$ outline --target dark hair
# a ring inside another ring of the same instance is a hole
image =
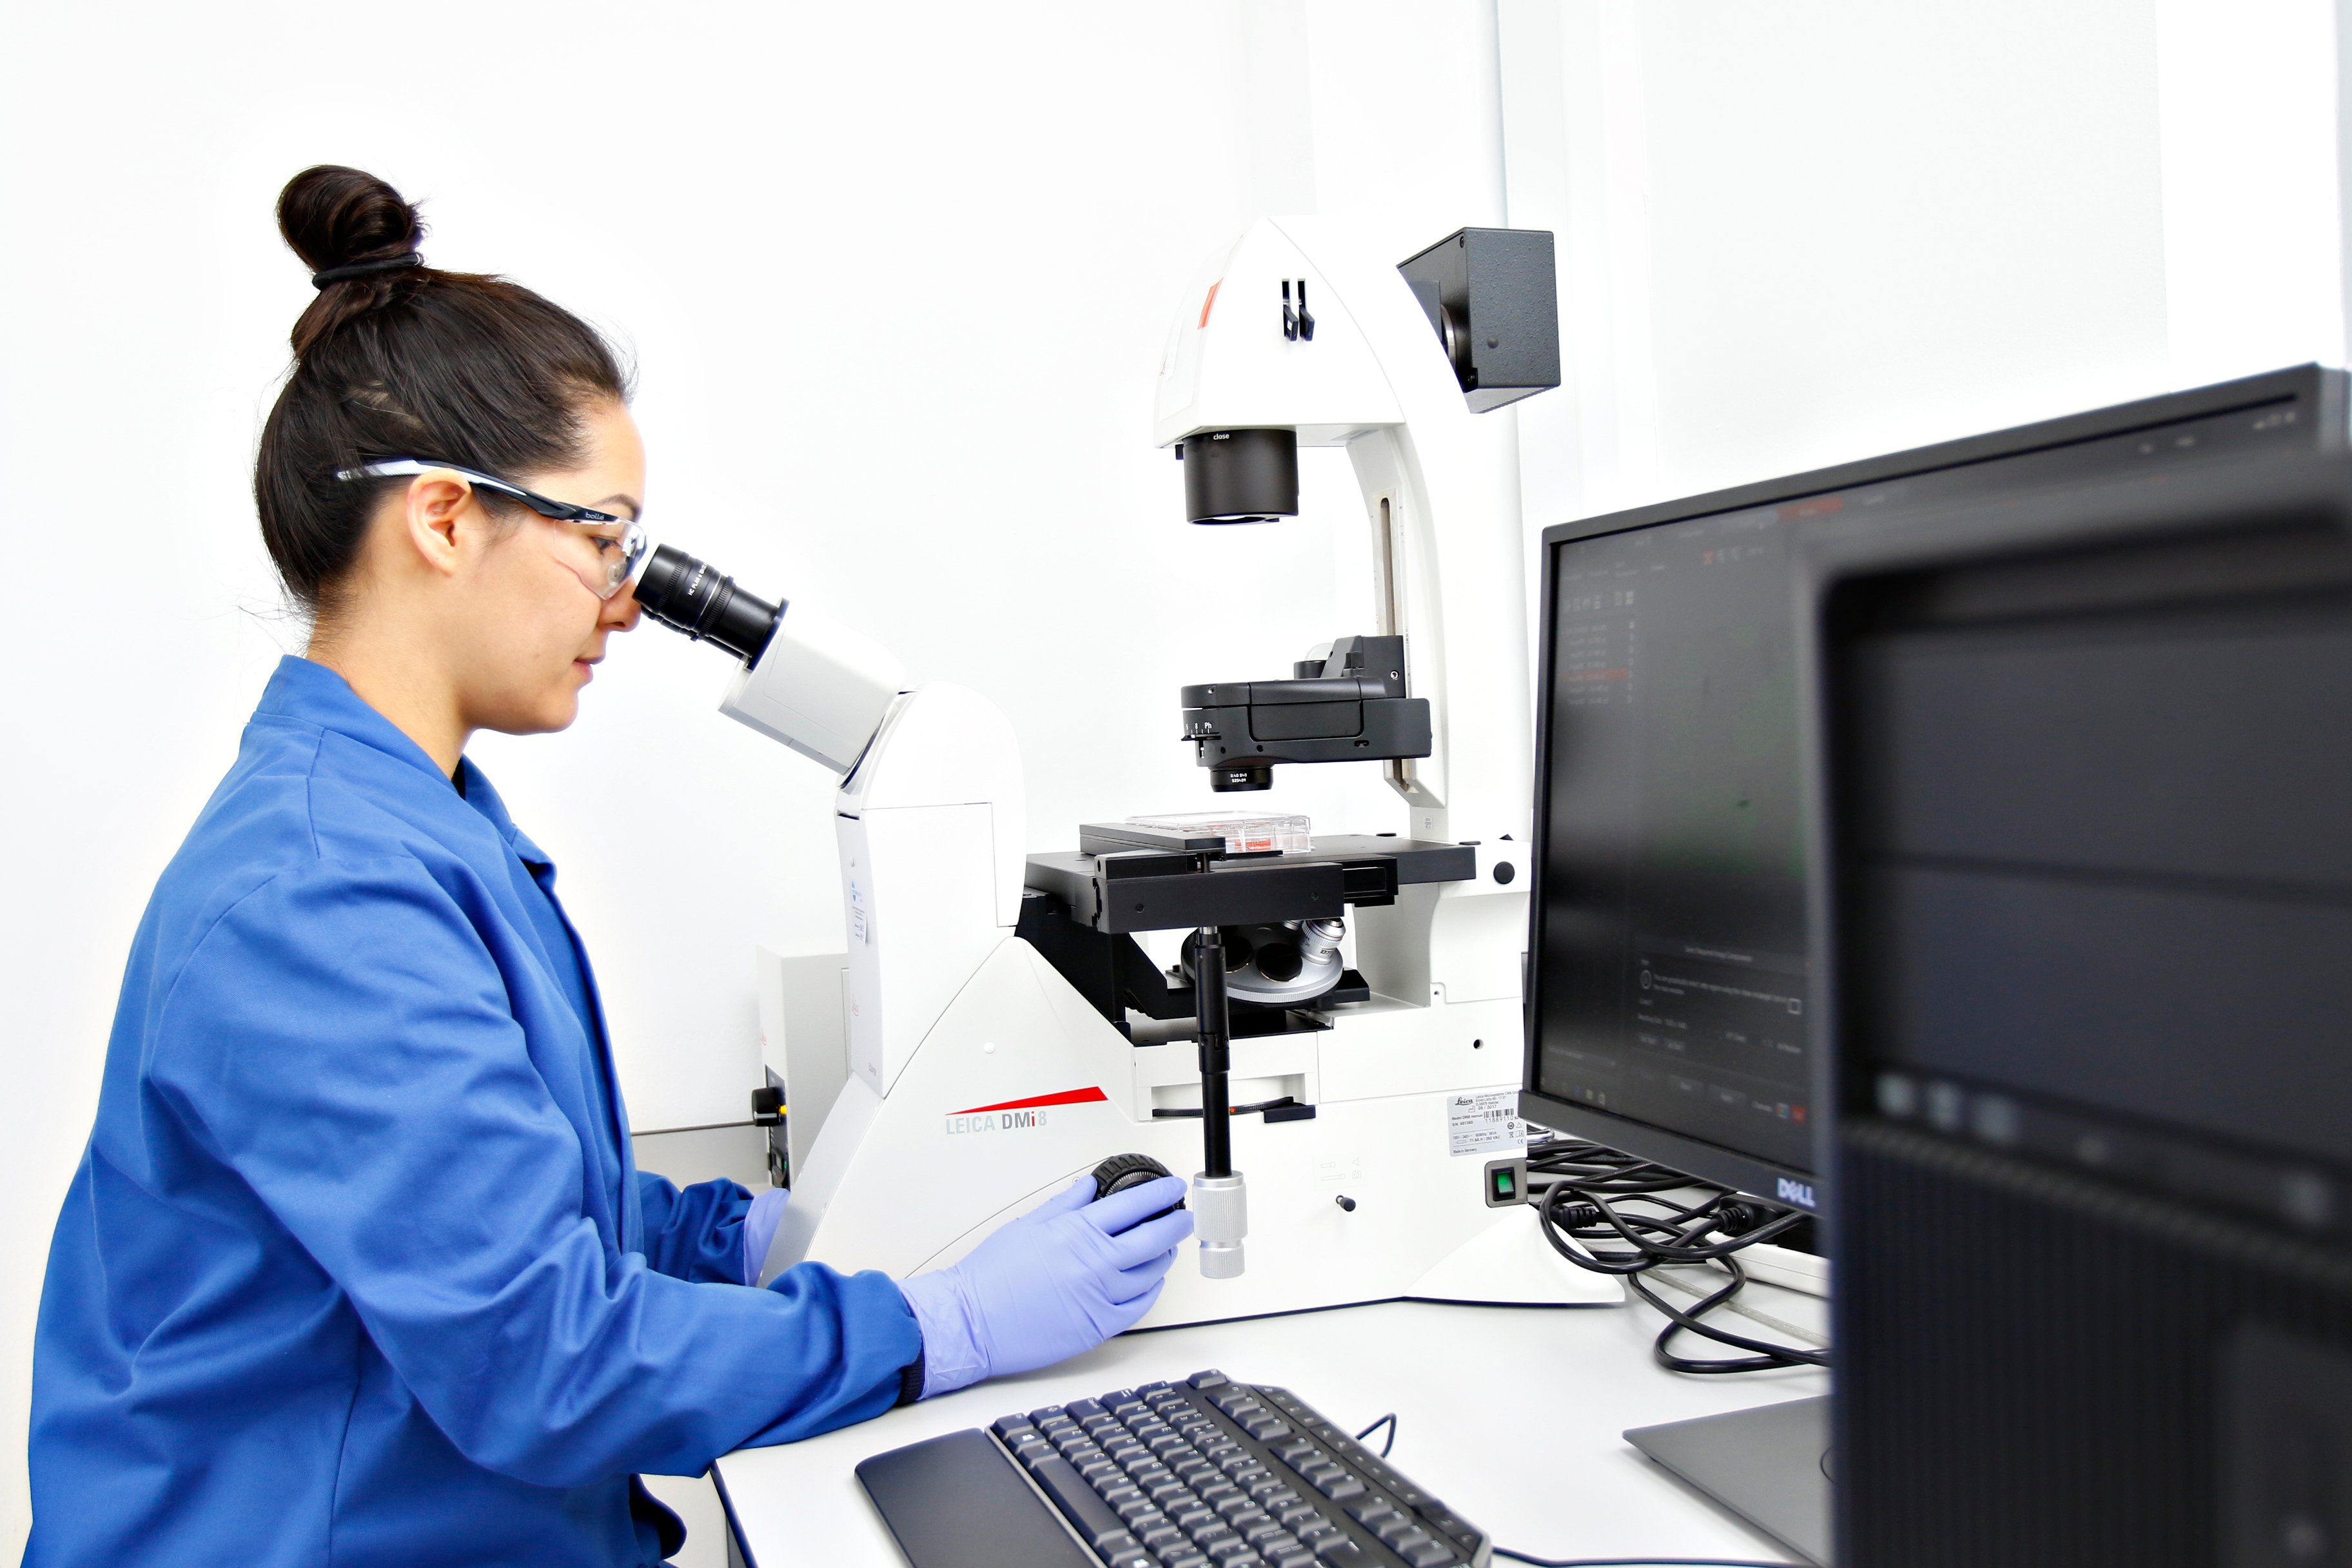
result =
[[[288,593],[312,616],[331,615],[381,495],[402,480],[338,481],[338,471],[397,456],[436,459],[511,479],[584,461],[584,410],[602,399],[626,400],[630,377],[600,333],[575,316],[522,286],[495,276],[440,271],[416,263],[326,281],[293,327],[294,366],[262,430],[254,488],[264,540]],[[383,180],[352,168],[323,164],[299,173],[283,190],[276,210],[282,237],[314,273],[413,256],[425,231],[416,208]]]

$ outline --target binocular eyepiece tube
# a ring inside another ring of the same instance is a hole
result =
[[[768,603],[740,588],[732,578],[721,574],[704,562],[667,544],[655,547],[635,587],[636,600],[650,616],[696,640],[709,640],[749,664],[755,664],[772,638],[785,606]]]

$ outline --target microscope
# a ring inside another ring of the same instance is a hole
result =
[[[1264,219],[1212,260],[1182,301],[1160,363],[1154,437],[1181,462],[1187,519],[1205,526],[1263,523],[1297,514],[1299,446],[1344,447],[1365,498],[1375,590],[1369,630],[1333,638],[1278,679],[1187,686],[1180,695],[1185,739],[1221,804],[1270,787],[1276,767],[1354,762],[1380,766],[1409,807],[1409,835],[1307,836],[1304,821],[1228,811],[1080,825],[1076,850],[1027,854],[1020,748],[1003,712],[977,692],[945,681],[912,685],[886,650],[793,605],[772,605],[667,545],[654,552],[636,589],[649,615],[740,660],[720,710],[845,776],[836,801],[846,952],[762,959],[762,1017],[772,1089],[759,1102],[785,1122],[792,1197],[768,1259],[771,1274],[804,1258],[904,1275],[953,1263],[992,1230],[1113,1154],[1131,1152],[1192,1176],[1199,1266],[1174,1269],[1147,1327],[1394,1299],[1542,1303],[1620,1301],[1613,1281],[1567,1266],[1484,1191],[1484,1161],[1516,1145],[1532,757],[1522,542],[1507,431],[1477,416],[1559,381],[1550,235],[1467,228],[1398,265],[1328,219]],[[1181,962],[1162,970],[1136,937],[1183,931]]]

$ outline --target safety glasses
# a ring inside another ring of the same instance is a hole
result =
[[[597,551],[594,571],[579,573],[583,583],[601,598],[610,598],[631,582],[648,553],[649,541],[642,526],[635,521],[548,498],[500,479],[457,465],[402,457],[337,472],[339,481],[384,478],[411,477],[434,472],[451,473],[477,486],[514,500],[542,517],[577,525]]]

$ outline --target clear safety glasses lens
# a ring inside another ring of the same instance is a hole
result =
[[[627,519],[556,519],[562,527],[579,530],[594,552],[594,566],[577,572],[584,584],[601,598],[611,598],[633,580],[649,551],[648,538],[640,524]]]

